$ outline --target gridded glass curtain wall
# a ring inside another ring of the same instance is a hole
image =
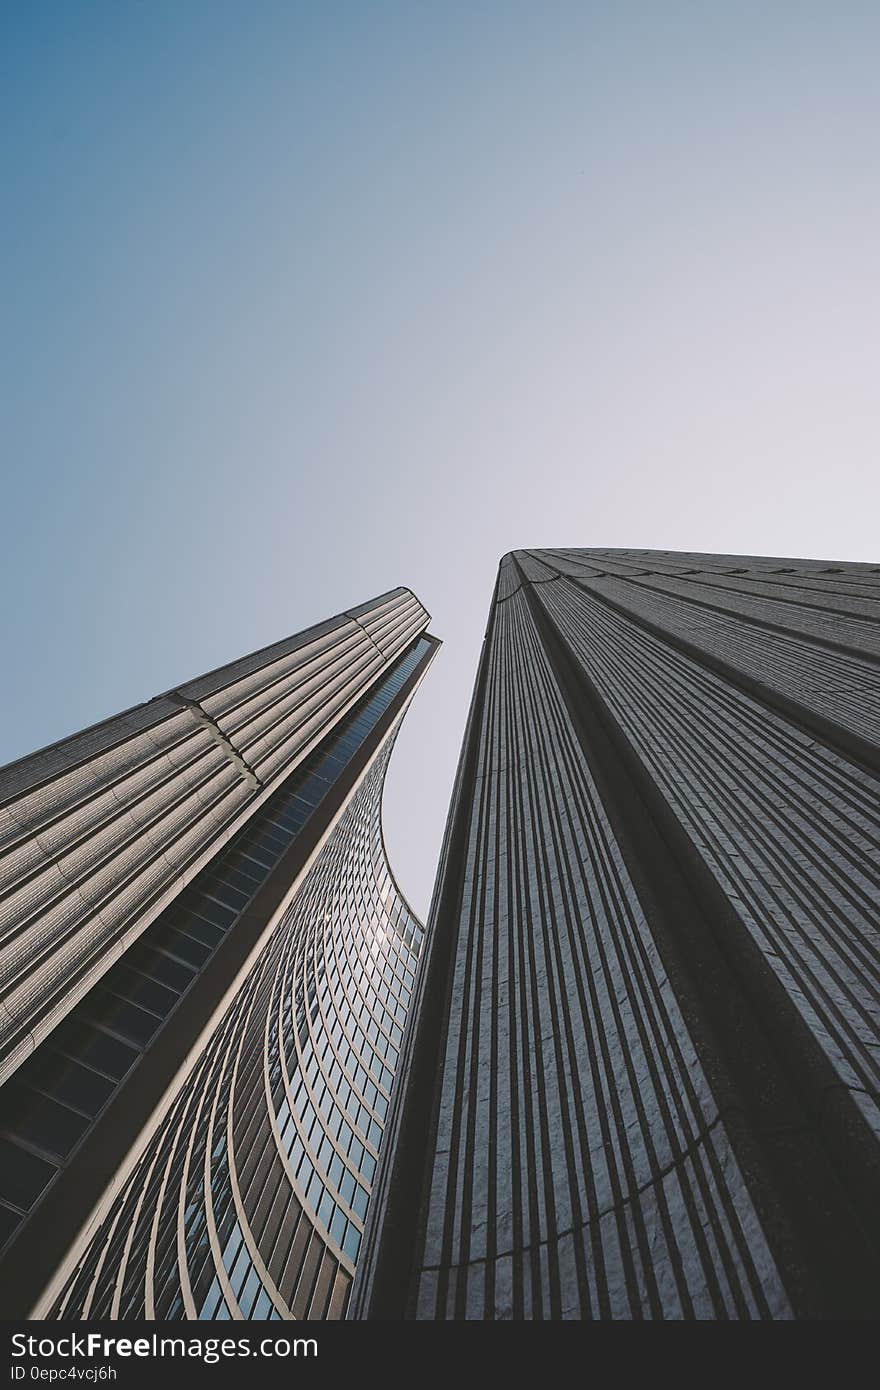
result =
[[[662,552],[554,550],[513,552],[501,563],[441,861],[414,1032],[400,1065],[405,1108],[390,1137],[394,1151],[374,1190],[370,1240],[351,1305],[357,1314],[430,1318],[690,1318],[876,1317],[880,1311],[880,1112],[878,1108],[880,863],[880,566]]]
[[[384,854],[380,816],[382,786],[391,745],[390,734],[351,803],[275,930],[177,1101],[95,1235],[51,1315],[57,1317],[214,1318],[340,1317],[344,1312],[362,1238],[402,1036],[424,932],[397,890]]]
[[[338,1316],[344,1306],[359,1247],[422,930],[395,889],[384,854],[380,817],[382,781],[396,727],[438,644],[424,633],[428,616],[408,590],[398,590],[5,770],[6,948],[0,952],[0,980],[27,979],[21,938],[31,943],[35,969],[58,953],[49,1013],[32,997],[29,1054],[11,1039],[0,1097],[0,1215],[5,1243],[0,1265],[3,1314],[85,1309],[97,1298],[104,1316],[136,1310],[148,1316]],[[207,1265],[171,1274],[162,1242],[175,1179],[191,1186],[208,1156],[212,1177],[199,1209],[180,1208],[196,1264],[222,1235],[223,1246],[206,1290]],[[98,1248],[110,1297],[80,1285]],[[124,1211],[125,1248],[87,1241],[97,1228],[117,1230]],[[67,930],[55,933],[46,882],[55,888]],[[260,1232],[242,1290],[242,1253]],[[111,906],[92,912],[97,876]],[[139,1198],[132,1226],[127,1201],[130,1190]],[[124,1183],[151,1135],[128,1189]],[[270,1136],[282,1145],[270,1163]],[[237,1266],[227,1263],[238,1234]]]

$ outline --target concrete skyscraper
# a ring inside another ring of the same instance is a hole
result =
[[[880,916],[880,565],[619,550],[522,550],[501,561],[455,785],[417,995],[398,1074],[398,1093],[350,1314],[426,1318],[865,1318],[880,1314],[879,920]]]
[[[426,611],[409,590],[398,589],[9,766],[0,775],[0,1306],[3,1317],[292,1318],[344,1316],[358,1257],[424,932],[397,889],[385,855],[380,813],[384,772],[400,720],[437,647]]]

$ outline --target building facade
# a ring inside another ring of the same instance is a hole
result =
[[[470,1318],[874,1318],[880,1311],[880,1113],[877,1106],[880,888],[880,566],[614,549],[515,551],[501,561],[453,795],[417,996],[403,1048],[398,1090],[350,1311],[357,1317]]]
[[[0,1304],[6,1317],[292,1318],[344,1316],[358,1257],[424,932],[394,883],[381,836],[381,800],[385,769],[401,719],[436,650],[426,610],[403,588],[188,684],[7,768],[0,775],[0,869],[4,900],[0,922]]]

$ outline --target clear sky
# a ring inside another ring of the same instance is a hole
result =
[[[6,0],[0,7],[2,185],[3,667],[0,761],[8,760],[397,584],[410,584],[429,608],[445,645],[407,719],[389,775],[386,834],[401,884],[420,910],[427,902],[497,560],[514,546],[641,546],[877,560],[880,421],[880,9],[875,0],[736,0],[376,2]]]

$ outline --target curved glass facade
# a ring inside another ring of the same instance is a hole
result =
[[[139,1064],[163,1030],[176,1027],[194,987],[230,934],[236,931],[242,914],[325,801],[333,796],[337,783],[430,649],[426,639],[418,639],[378,684],[361,698],[341,723],[303,761],[228,844],[141,935],[70,1012],[63,1022],[0,1090],[0,1247],[17,1232],[71,1162],[122,1088],[139,1080]]]
[[[344,1316],[360,1246],[409,1002],[423,941],[423,929],[396,887],[385,853],[381,825],[381,791],[398,720],[259,954],[180,1091],[88,1245],[48,1316],[67,1318],[319,1318]]]

